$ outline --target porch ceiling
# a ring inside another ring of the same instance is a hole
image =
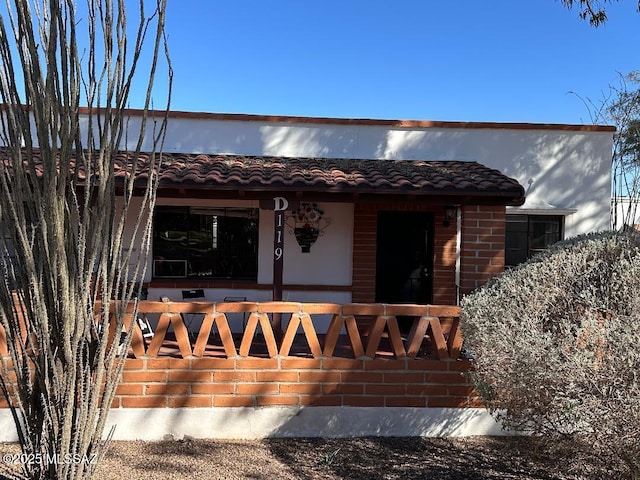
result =
[[[231,190],[247,192],[272,191],[308,192],[361,195],[408,195],[458,197],[472,201],[481,197],[509,205],[521,205],[524,200],[524,188],[515,180],[495,170],[476,162],[442,161],[347,159],[220,155],[186,154],[164,154],[160,180],[160,189],[204,190]]]

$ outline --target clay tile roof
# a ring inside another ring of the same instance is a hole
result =
[[[313,158],[163,153],[159,182],[159,188],[261,191],[309,191],[313,192],[381,195],[390,194],[428,195],[493,198],[507,205],[521,205],[524,200],[524,189],[517,181],[477,162]],[[113,158],[116,177],[127,177],[131,175],[132,152],[120,152]],[[143,153],[137,158],[139,171],[136,180],[145,183],[148,177],[145,166],[150,160],[149,154]],[[32,153],[36,162],[36,170],[39,177],[40,152],[36,149]],[[79,178],[84,179],[84,171],[80,169]],[[70,168],[75,169],[75,163],[72,159]],[[4,149],[0,149],[0,154],[5,154]]]
[[[397,193],[427,195],[448,194],[471,196],[491,196],[504,198],[507,204],[521,204],[524,199],[524,189],[517,181],[477,162],[349,159],[313,158],[223,155],[183,154],[164,154],[160,180],[160,188],[167,187],[225,189],[266,190],[289,189],[326,192],[391,194]]]

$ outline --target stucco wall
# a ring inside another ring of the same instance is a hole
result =
[[[515,128],[498,124],[485,124],[485,127],[453,128],[379,125],[375,124],[324,124],[251,120],[237,121],[230,115],[231,121],[212,118],[171,118],[165,146],[167,152],[222,153],[249,155],[301,156],[309,157],[444,160],[476,161],[499,170],[519,181],[527,191],[527,206],[538,206],[545,203],[559,209],[576,209],[575,213],[566,218],[566,236],[609,228],[610,167],[612,131],[586,131],[558,126],[557,130],[547,127]]]
[[[287,284],[308,285],[339,285],[346,286],[351,285],[352,256],[353,204],[333,203],[320,203],[319,206],[324,213],[324,218],[329,219],[329,223],[313,245],[308,253],[302,253],[300,247],[297,243],[291,227],[293,223],[289,220],[285,229],[283,282]],[[258,283],[263,284],[271,284],[273,279],[273,253],[274,211],[262,210],[260,214],[260,233]]]

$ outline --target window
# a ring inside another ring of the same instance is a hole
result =
[[[550,246],[563,238],[563,216],[534,215],[506,215],[505,262],[506,266],[514,266],[522,263],[535,254],[543,251]]]
[[[216,208],[170,207],[160,206],[155,209],[154,220],[153,253],[153,275],[157,278],[209,278],[257,280],[258,241],[258,210],[250,208]]]

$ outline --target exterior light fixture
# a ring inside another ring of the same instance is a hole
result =
[[[443,225],[448,227],[450,225],[452,220],[456,218],[458,210],[458,207],[454,206],[445,206],[444,209],[444,218]]]

